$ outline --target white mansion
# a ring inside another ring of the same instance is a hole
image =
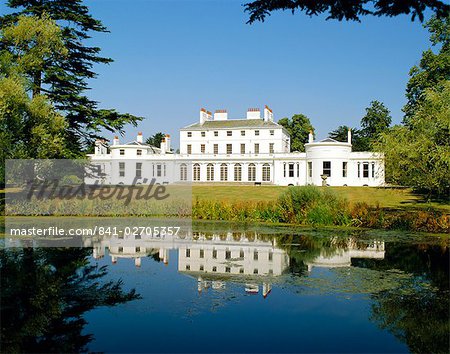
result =
[[[310,132],[309,141],[305,146],[306,152],[290,152],[290,136],[284,127],[274,122],[272,110],[266,106],[262,117],[259,109],[255,108],[248,110],[246,119],[229,119],[226,110],[217,110],[213,115],[204,109],[200,110],[199,121],[180,130],[180,153],[172,153],[170,136],[166,135],[159,148],[145,144],[141,132],[135,141],[121,144],[117,136],[110,147],[103,141],[97,141],[94,154],[88,156],[101,173],[99,178],[88,177],[85,182],[92,183],[97,180],[107,184],[118,184],[149,183],[154,178],[156,182],[165,184],[187,182],[288,185],[321,185],[325,183],[332,186],[384,186],[384,162],[382,154],[370,152],[352,152],[351,135],[349,130],[347,142],[339,142],[329,138],[316,142]]]

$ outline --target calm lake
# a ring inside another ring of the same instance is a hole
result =
[[[260,227],[245,228],[224,224],[198,223],[190,234],[171,237],[95,237],[86,241],[84,248],[8,248],[1,250],[2,284],[2,352],[219,352],[398,353],[447,353],[449,349],[449,238],[397,232],[310,230]]]

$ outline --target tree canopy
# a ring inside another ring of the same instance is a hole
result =
[[[345,125],[342,125],[330,132],[329,132],[328,136],[333,139],[342,142],[347,142],[348,138],[348,130],[351,129],[352,139],[352,151],[367,151],[367,146],[366,141],[362,135],[360,130],[355,128],[351,128]]]
[[[360,21],[361,17],[371,15],[392,17],[405,14],[410,15],[413,21],[417,16],[423,22],[425,12],[429,10],[433,11],[438,17],[446,17],[450,11],[450,6],[447,2],[438,0],[366,0],[362,1],[346,0],[337,1],[319,0],[314,1],[304,0],[256,0],[245,4],[244,3],[245,11],[249,13],[249,19],[247,23],[253,23],[257,21],[263,22],[272,12],[280,10],[289,11],[293,14],[297,11],[303,12],[309,16],[327,15],[327,19]]]
[[[302,114],[294,114],[291,119],[287,118],[283,118],[278,121],[279,124],[283,126],[287,130],[290,135],[290,147],[291,151],[295,151],[304,152],[305,150],[304,144],[308,142],[308,137],[310,131],[314,132],[314,129],[308,117]]]
[[[68,122],[67,133],[67,139],[69,146],[74,153],[79,153],[85,145],[90,145],[94,139],[100,137],[102,129],[121,132],[126,124],[136,125],[142,118],[127,114],[122,114],[113,109],[99,109],[98,103],[87,96],[85,91],[89,89],[88,80],[96,77],[93,67],[97,64],[106,64],[111,63],[112,59],[100,56],[100,47],[85,45],[93,33],[102,33],[107,32],[106,27],[89,13],[89,9],[84,5],[82,0],[9,0],[6,5],[19,11],[0,18],[2,28],[15,23],[24,15],[33,15],[39,18],[47,16],[54,20],[61,29],[61,35],[64,46],[67,50],[67,55],[50,57],[43,62],[41,67],[30,70],[26,73],[32,78],[31,88],[34,95],[42,93],[46,94],[59,112],[65,116]],[[0,43],[4,50],[6,44]]]
[[[420,68],[414,67],[412,71],[412,75],[407,87],[406,94],[408,101],[405,110],[404,125],[398,125],[381,134],[381,140],[378,144],[378,148],[386,154],[386,176],[389,182],[410,186],[419,191],[425,192],[430,196],[437,196],[444,199],[450,199],[450,80],[450,22],[449,18],[439,19],[435,17],[425,25],[430,30],[432,46],[441,45],[440,51],[436,54],[429,50],[423,53]]]
[[[410,78],[407,85],[406,92],[407,102],[403,109],[405,114],[403,122],[407,124],[411,117],[415,112],[422,101],[424,97],[424,93],[427,88],[433,88],[441,84],[446,80],[450,80],[450,16],[444,19],[432,18],[425,26],[430,33],[430,40],[433,47],[438,47],[439,49],[435,54],[431,48],[423,53],[419,65],[412,67],[409,74]]]
[[[27,94],[30,86],[30,77],[28,73],[38,70],[48,58],[64,55],[66,51],[61,39],[61,32],[58,26],[50,19],[45,16],[41,18],[21,16],[16,25],[4,27],[0,39],[9,48],[0,50],[0,183],[4,183],[4,176],[5,160],[13,158],[61,158],[70,156],[65,142],[67,122],[63,116],[56,111],[45,95],[36,94],[31,97]]]
[[[361,129],[352,128],[352,151],[372,151],[372,145],[379,140],[379,135],[388,129],[391,123],[390,111],[387,109],[383,103],[375,100],[371,102],[370,106],[366,108],[366,115],[360,120]],[[339,141],[347,142],[347,133],[350,128],[344,125],[337,128],[329,133],[329,137]]]
[[[161,144],[162,139],[166,138],[165,137],[165,134],[161,132],[159,132],[147,138],[145,143],[149,145],[154,146],[159,148]]]
[[[410,120],[409,126],[399,125],[381,135],[381,141],[377,146],[385,153],[386,167],[386,173],[393,183],[410,186],[417,190],[449,199],[450,195],[450,184],[449,180],[450,172],[450,81],[443,83],[444,89],[439,91],[431,89],[425,90],[423,101]]]

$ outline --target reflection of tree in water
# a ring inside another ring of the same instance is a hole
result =
[[[386,242],[384,259],[351,258],[351,269],[341,268],[333,269],[334,277],[326,280],[307,277],[306,263],[313,262],[316,257],[331,255],[351,247],[355,249],[364,249],[372,242],[356,237],[340,237],[307,235],[299,236],[286,235],[279,238],[280,243],[289,255],[291,271],[300,277],[291,278],[289,283],[301,289],[300,294],[312,289],[324,293],[360,293],[369,294],[373,300],[371,318],[380,328],[388,330],[407,345],[413,353],[448,353],[450,345],[449,335],[450,331],[449,250],[448,244],[440,245],[437,240],[429,243],[409,244],[405,242]]]
[[[447,246],[431,245],[427,244],[409,245],[402,243],[391,243],[387,245],[385,259],[380,262],[374,262],[370,260],[358,260],[354,265],[381,271],[389,269],[396,269],[413,274],[415,279],[427,282],[429,287],[417,287],[415,282],[411,280],[408,292],[391,289],[377,293],[372,296],[375,301],[372,307],[372,319],[381,328],[389,330],[398,338],[407,344],[410,350],[415,353],[448,353],[450,346],[449,334],[450,330],[449,318],[450,314],[449,269],[449,250]]]
[[[301,274],[307,270],[307,262],[313,262],[318,256],[333,256],[337,252],[346,250],[349,245],[349,236],[342,237],[319,235],[280,235],[278,241],[281,247],[285,249],[290,259],[290,272],[297,274]]]
[[[93,250],[84,248],[79,249],[73,248],[67,249],[45,248],[37,249],[27,248],[23,249],[5,249],[0,251],[1,291],[1,352],[76,352],[87,351],[86,346],[92,339],[92,335],[81,333],[86,322],[82,316],[88,311],[100,306],[112,306],[139,298],[134,289],[128,292],[123,290],[121,281],[101,282],[102,278],[107,274],[106,268],[89,264],[89,256]]]

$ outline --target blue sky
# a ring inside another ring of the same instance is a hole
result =
[[[371,100],[381,100],[390,109],[395,123],[401,122],[401,108],[405,102],[404,93],[410,67],[419,62],[421,53],[429,47],[428,33],[419,22],[411,22],[408,16],[392,18],[363,18],[362,23],[325,21],[323,17],[310,18],[300,13],[293,16],[287,12],[277,12],[267,19],[265,23],[245,24],[248,15],[243,12],[242,0],[90,0],[85,2],[91,9],[92,13],[110,29],[111,33],[95,35],[92,42],[101,47],[105,56],[111,57],[116,61],[108,66],[97,66],[99,77],[91,82],[92,89],[89,95],[99,101],[101,106],[146,117],[139,127],[127,129],[126,139],[132,139],[137,131],[143,131],[145,137],[159,131],[172,134],[178,146],[178,128],[197,121],[199,108],[228,110],[230,118],[243,118],[248,107],[263,107],[266,103],[274,110],[275,120],[298,113],[306,114],[310,119],[319,138],[326,137],[328,132],[340,125],[357,126]]]

